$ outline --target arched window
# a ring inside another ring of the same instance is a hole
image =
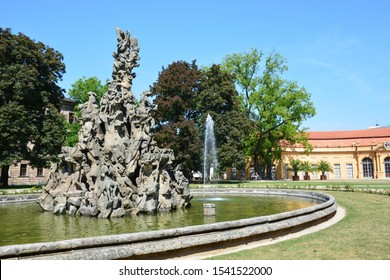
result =
[[[372,159],[368,158],[364,158],[362,162],[363,168],[363,177],[366,178],[373,178],[373,163]]]
[[[385,170],[385,176],[386,178],[390,178],[390,157],[386,157],[388,158],[385,158],[384,162]]]

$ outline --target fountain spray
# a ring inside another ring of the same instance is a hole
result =
[[[208,114],[206,119],[205,130],[204,147],[203,180],[204,188],[206,187],[206,183],[212,180],[214,174],[217,170],[217,158],[216,143],[214,131],[214,122],[211,116]],[[210,216],[215,215],[215,204],[204,204],[204,215]]]

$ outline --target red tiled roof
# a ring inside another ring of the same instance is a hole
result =
[[[377,128],[362,130],[338,131],[330,131],[324,132],[318,131],[308,132],[309,136],[309,143],[315,147],[348,147],[357,145],[360,146],[369,146],[376,145],[383,142],[390,142],[390,127],[386,128]]]
[[[373,137],[377,138],[386,137],[390,137],[390,127],[388,128],[377,128],[362,130],[337,131],[328,131],[324,132],[318,131],[309,132],[309,139],[317,140],[332,139],[348,139],[357,138],[355,139],[362,138],[373,138]]]

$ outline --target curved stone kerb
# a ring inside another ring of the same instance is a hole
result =
[[[145,254],[150,254],[182,249],[190,247],[199,246],[220,242],[231,241],[237,239],[295,227],[329,216],[336,212],[338,206],[333,196],[323,193],[285,190],[250,190],[234,189],[223,193],[234,194],[241,193],[250,194],[291,195],[308,197],[320,200],[322,203],[309,207],[292,211],[271,215],[225,222],[171,229],[125,234],[83,238],[53,242],[15,245],[0,247],[0,259],[13,258],[67,259],[110,259],[125,258]]]

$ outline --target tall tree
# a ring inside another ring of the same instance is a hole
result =
[[[78,109],[78,105],[79,105],[88,101],[88,92],[95,92],[97,96],[98,102],[99,102],[103,95],[108,89],[108,79],[105,84],[102,84],[101,80],[95,76],[90,78],[83,77],[79,79],[74,83],[72,84],[70,90],[69,88],[68,94],[75,102],[75,113],[76,119],[81,116],[81,114]],[[80,123],[78,121],[74,121],[74,122],[66,124],[67,128],[67,133],[65,143],[65,145],[73,147],[78,143],[78,133],[81,127]]]
[[[198,109],[201,114],[200,123],[197,125],[203,129],[205,121],[208,114],[213,118],[215,125],[215,130],[218,154],[218,162],[220,170],[224,170],[228,167],[236,167],[240,169],[244,167],[246,158],[243,152],[244,148],[244,139],[246,132],[249,128],[249,121],[242,109],[239,95],[235,87],[233,75],[223,71],[219,65],[214,64],[209,68],[205,68],[202,72],[202,77],[200,85],[200,91],[198,97]]]
[[[291,143],[298,143],[307,144],[307,139],[305,136],[305,128],[301,128],[303,121],[315,115],[315,109],[313,104],[310,100],[310,95],[304,87],[299,87],[296,82],[285,80],[281,78],[282,73],[287,70],[286,61],[283,57],[276,53],[273,53],[267,57],[259,89],[251,97],[251,102],[253,105],[253,117],[256,123],[257,135],[253,152],[254,157],[260,156],[263,160],[267,178],[271,180],[271,169],[274,161],[281,159],[281,141],[287,141]]]
[[[254,122],[254,130],[250,133],[246,142],[247,148],[247,154],[253,157],[256,172],[270,179],[272,174],[271,170],[274,162],[281,158],[281,140],[293,143],[299,142],[307,146],[307,138],[304,133],[305,129],[301,127],[303,121],[315,115],[315,109],[313,104],[310,100],[310,95],[305,88],[298,86],[296,82],[286,80],[281,77],[283,73],[287,70],[286,60],[277,53],[273,52],[266,59],[263,72],[260,74],[261,56],[253,55],[260,52],[253,51],[247,54],[229,56],[224,60],[225,68],[236,75],[236,80],[239,85],[241,80],[253,85],[250,89],[249,94],[245,96],[244,105],[247,113]],[[244,71],[238,70],[243,64],[245,69],[249,69],[252,71]],[[235,59],[235,64],[230,63],[233,56]]]
[[[36,42],[20,32],[17,36],[12,34],[10,29],[0,29],[0,151],[1,185],[8,186],[8,174],[9,166],[21,160],[28,160],[33,167],[44,167],[57,158],[64,140],[65,130],[64,119],[60,113],[60,103],[63,97],[63,90],[57,85],[58,81],[62,80],[62,76],[65,72],[65,66],[62,62],[63,58],[61,53],[45,45],[41,42]]]
[[[253,93],[257,90],[259,86],[261,81],[261,77],[257,76],[261,65],[261,60],[263,55],[262,51],[256,49],[252,49],[246,53],[235,53],[227,56],[223,59],[222,66],[224,70],[234,75],[236,84],[237,84],[241,91],[243,105],[245,109],[247,116],[250,116],[252,109],[253,105],[250,100]]]
[[[198,115],[196,108],[196,100],[199,90],[200,72],[194,60],[191,64],[183,61],[171,63],[167,68],[163,68],[159,74],[158,79],[151,87],[151,95],[155,97],[154,102],[158,109],[154,111],[153,116],[156,122],[154,137],[160,146],[164,148],[169,148],[174,150],[177,163],[181,163],[188,178],[192,170],[199,170],[201,159],[201,143],[199,131],[196,125],[196,119]]]

